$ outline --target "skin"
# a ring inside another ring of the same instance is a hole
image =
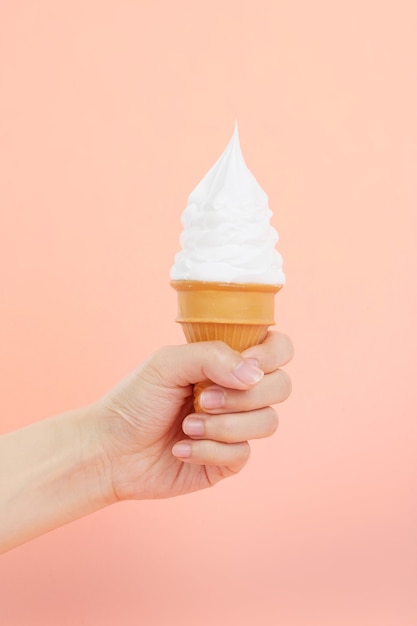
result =
[[[40,422],[0,437],[0,552],[6,551],[59,526],[122,500],[173,497],[209,487],[241,470],[249,459],[249,440],[271,436],[278,428],[278,415],[272,406],[286,399],[291,391],[290,377],[280,368],[292,358],[293,348],[287,336],[270,332],[264,342],[238,354],[219,341],[161,348],[105,396],[91,405]],[[199,398],[203,413],[193,412],[193,384],[206,379],[213,382]]]

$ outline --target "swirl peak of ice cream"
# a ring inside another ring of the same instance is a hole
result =
[[[232,138],[222,155],[189,196],[188,203],[182,215],[183,231],[180,238],[182,249],[175,257],[175,262],[171,270],[171,279],[176,280],[200,281],[230,283],[250,283],[280,285],[285,284],[285,276],[282,270],[282,257],[275,248],[279,233],[270,224],[271,211],[268,207],[268,197],[246,165],[242,154],[236,125]]]

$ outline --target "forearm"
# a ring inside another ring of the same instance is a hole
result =
[[[73,411],[36,423],[25,428],[0,437],[0,554],[22,543],[62,525],[91,513],[112,503],[114,499],[106,477],[105,459],[97,432],[93,406]]]

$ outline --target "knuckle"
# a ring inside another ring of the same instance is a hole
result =
[[[204,443],[204,449],[205,455],[204,453],[205,458],[210,464],[214,464],[216,463],[218,459],[218,455],[217,442],[208,440],[207,442],[207,439]]]
[[[281,337],[282,346],[282,350],[285,357],[285,361],[288,362],[294,357],[294,352],[295,352],[293,343],[289,336],[285,334],[284,333]]]
[[[219,340],[213,340],[215,341],[206,342],[205,352],[210,359],[221,360],[225,359],[228,353],[229,349],[227,345],[223,342]]]
[[[171,346],[164,346],[155,351],[137,370],[137,375],[151,382],[159,381],[163,381],[165,377],[164,374],[166,367],[170,360],[173,347]]]
[[[238,414],[234,414],[224,420],[222,424],[222,434],[225,442],[231,443],[240,442],[244,437],[242,430],[241,420],[239,418]]]
[[[239,426],[236,422],[234,416],[229,418],[221,416],[216,416],[216,417],[207,419],[206,424],[207,435],[213,437],[213,439],[226,443],[232,443],[236,440],[235,432],[237,427]]]
[[[161,346],[151,355],[150,359],[156,359],[165,357],[173,348],[173,346]]]
[[[267,407],[265,415],[266,424],[266,428],[268,436],[273,434],[277,431],[279,424],[279,418],[276,410],[271,407]]]
[[[240,453],[242,461],[245,463],[249,460],[250,456],[251,449],[249,443],[245,441],[238,444],[240,448]]]
[[[290,377],[285,371],[281,370],[280,371],[280,384],[279,382],[280,388],[280,401],[284,401],[285,400],[291,395],[292,389],[292,382]]]
[[[231,365],[231,356],[233,353],[232,349],[222,341],[216,340],[215,341],[205,342],[203,354],[203,367],[208,379],[213,379],[213,377],[220,375],[220,376],[229,370]]]
[[[145,363],[150,366],[158,368],[169,360],[174,349],[174,346],[164,346],[159,348],[149,357]]]

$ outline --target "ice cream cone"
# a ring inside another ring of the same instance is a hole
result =
[[[182,326],[185,337],[188,343],[203,341],[222,340],[235,350],[240,352],[263,341],[266,336],[269,326],[274,325],[274,296],[282,285],[224,283],[199,281],[175,280],[170,284],[178,293],[178,315],[176,319]],[[198,401],[198,397],[202,390],[209,385],[211,381],[205,381],[195,386],[194,393],[195,399],[194,406],[196,411],[201,411]]]

